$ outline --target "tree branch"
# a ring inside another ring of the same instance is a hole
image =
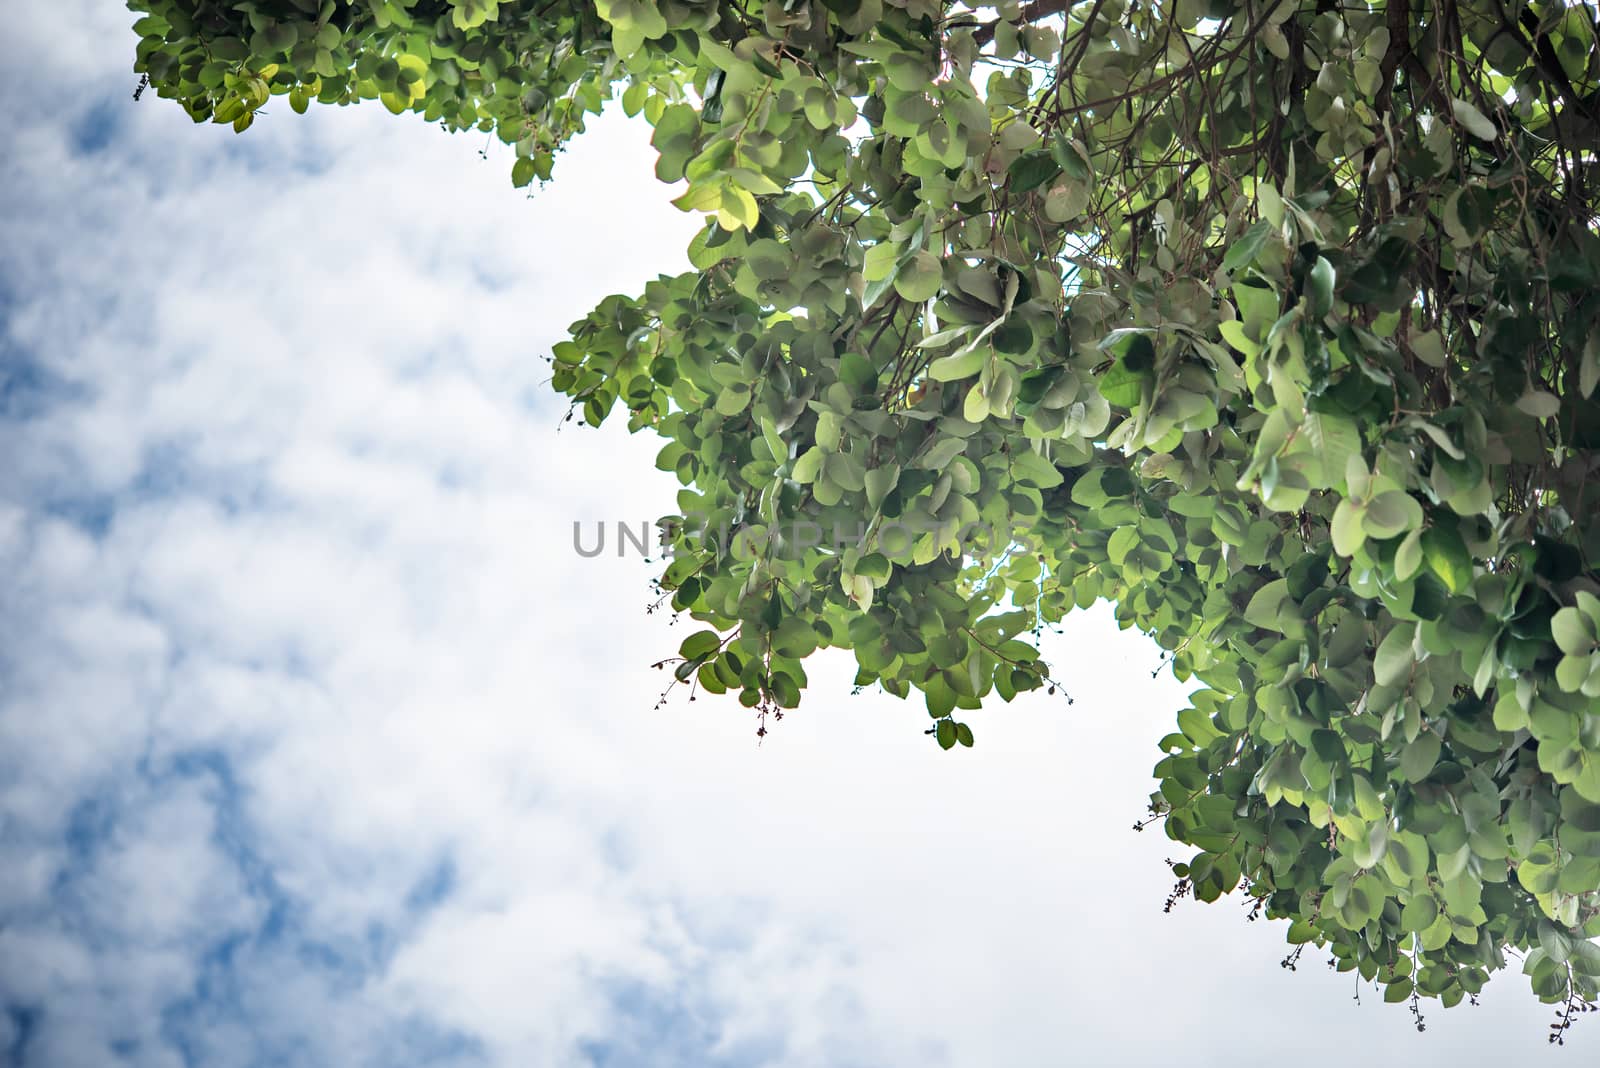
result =
[[[1065,13],[1080,0],[1034,0],[1023,6],[1020,21],[1026,24],[1032,24],[1051,16]],[[997,21],[979,26],[974,32],[974,40],[980,47],[992,42],[1001,19]]]

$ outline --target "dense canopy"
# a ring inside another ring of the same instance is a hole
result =
[[[1054,684],[1031,639],[1070,610],[1107,598],[1122,624],[1150,633],[1196,690],[1162,747],[1150,817],[1193,850],[1178,890],[1208,901],[1237,890],[1398,1001],[1469,998],[1515,953],[1537,996],[1559,1006],[1554,1041],[1600,982],[1600,734],[1600,492],[1589,491],[1600,445],[1600,236],[1596,236],[1600,79],[1594,7],[1504,0],[1337,3],[1330,0],[1012,0],[982,7],[917,0],[135,0],[138,72],[194,116],[243,128],[270,109],[367,100],[514,145],[517,185],[550,178],[561,146],[610,100],[652,124],[661,180],[686,183],[675,203],[708,219],[689,251],[694,270],[603,301],[553,353],[554,384],[592,425],[614,415],[667,439],[657,465],[682,483],[662,587],[703,629],[682,643],[678,679],[766,714],[797,705],[815,648],[851,649],[862,684],[921,699],[938,746],[971,745],[983,702]],[[597,239],[626,244],[626,209],[597,203]]]

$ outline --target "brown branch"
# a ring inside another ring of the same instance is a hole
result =
[[[1531,11],[1523,10],[1519,16],[1519,23],[1532,37],[1532,54],[1536,66],[1545,77],[1556,84],[1564,98],[1586,118],[1593,122],[1600,122],[1600,114],[1595,110],[1593,98],[1579,95],[1569,79],[1548,34],[1540,32],[1539,19]]]
[[[1065,13],[1080,0],[1034,0],[1023,6],[1020,21],[1025,24],[1032,24],[1051,16]],[[1000,20],[979,26],[974,32],[974,40],[980,47],[993,41]]]
[[[1394,81],[1403,60],[1411,53],[1409,4],[1390,0],[1386,13],[1386,26],[1390,35],[1388,46],[1380,62],[1380,85],[1374,101],[1376,111],[1380,116],[1389,111]]]

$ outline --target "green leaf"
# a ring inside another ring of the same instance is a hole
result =
[[[772,672],[769,685],[769,689],[774,701],[782,708],[791,709],[798,706],[800,699],[800,691],[797,683],[787,672]]]
[[[690,661],[700,659],[721,647],[722,637],[714,630],[702,630],[684,639],[679,648],[679,655]]]
[[[1013,161],[1008,169],[1011,193],[1016,194],[1026,193],[1041,186],[1055,178],[1063,170],[1049,150],[1040,148],[1024,152]]]
[[[1600,598],[1583,589],[1579,589],[1575,594],[1576,607],[1595,625],[1596,632],[1600,634]]]
[[[1569,693],[1578,692],[1588,679],[1591,672],[1591,660],[1589,655],[1584,653],[1566,655],[1558,662],[1555,672],[1555,679],[1560,688]]]
[[[1084,182],[1064,180],[1053,184],[1044,198],[1044,216],[1050,221],[1058,224],[1071,222],[1079,217],[1087,207],[1090,197],[1090,187]]]
[[[1555,641],[1565,654],[1586,655],[1594,648],[1596,641],[1595,629],[1591,621],[1576,608],[1568,606],[1560,609],[1551,617],[1551,631]]]
[[[881,506],[884,500],[898,483],[901,471],[898,464],[891,464],[866,470],[863,477],[865,491],[869,505],[875,509]]]
[[[1363,506],[1348,498],[1339,500],[1331,520],[1330,528],[1333,547],[1339,555],[1349,557],[1361,548],[1366,536],[1365,529],[1365,512]]]
[[[1406,1001],[1411,995],[1414,988],[1413,980],[1409,977],[1393,980],[1385,986],[1383,999],[1385,1003],[1394,1004]]]
[[[1306,293],[1310,301],[1311,314],[1319,319],[1331,312],[1335,279],[1335,271],[1330,262],[1324,257],[1319,256],[1307,277],[1306,286]]]
[[[1406,931],[1419,933],[1431,927],[1438,918],[1439,912],[1437,900],[1430,894],[1419,894],[1413,896],[1402,909],[1401,926]]]
[[[1334,486],[1342,478],[1352,458],[1359,458],[1362,447],[1361,435],[1355,420],[1334,412],[1314,412],[1307,415],[1302,425],[1302,432],[1321,469],[1321,477],[1316,481],[1319,486]]]
[[[1254,593],[1243,614],[1243,619],[1255,627],[1272,630],[1279,630],[1278,619],[1280,609],[1288,598],[1288,585],[1286,579],[1278,579],[1264,585]]]
[[[1537,419],[1551,419],[1560,413],[1560,400],[1554,395],[1545,391],[1531,389],[1516,401],[1516,408]]]
[[[818,642],[815,630],[803,620],[797,617],[790,616],[783,619],[772,636],[771,644],[774,651],[785,657],[798,660],[807,657],[817,648]]]
[[[917,345],[918,349],[938,347],[969,337],[978,328],[973,324],[966,324],[939,331],[924,338]]]
[[[1052,132],[1050,139],[1050,151],[1057,164],[1071,177],[1080,181],[1088,181],[1091,175],[1084,155],[1057,129]]]
[[[1451,98],[1450,102],[1453,114],[1456,120],[1467,132],[1480,139],[1492,142],[1498,135],[1498,131],[1494,124],[1470,103],[1458,98]]]
[[[1265,219],[1258,219],[1249,226],[1228,249],[1223,258],[1221,265],[1223,271],[1232,272],[1253,262],[1273,229]]]
[[[1572,950],[1572,942],[1552,924],[1548,920],[1538,923],[1538,941],[1540,946],[1551,960],[1558,965],[1565,964]]]
[[[772,420],[764,417],[759,421],[763,441],[773,460],[781,464],[789,458],[789,452],[788,447]]]
[[[1429,330],[1413,333],[1410,338],[1411,351],[1425,364],[1431,367],[1440,368],[1446,366],[1447,357],[1438,331]]]
[[[886,582],[892,575],[892,566],[888,560],[882,553],[874,552],[862,556],[855,566],[855,573],[859,576],[870,578],[876,584]]]
[[[980,349],[975,349],[942,357],[934,361],[928,366],[927,376],[935,381],[946,382],[969,378],[979,373],[985,363],[990,357],[990,352]]]
[[[939,292],[943,279],[941,262],[938,257],[927,251],[918,251],[902,264],[894,279],[894,290],[905,300],[919,303],[929,299]]]
[[[1470,589],[1474,572],[1471,556],[1457,528],[1452,525],[1440,525],[1427,528],[1421,534],[1421,548],[1428,565],[1452,593],[1458,594]]]
[[[884,241],[869,247],[864,254],[863,275],[867,281],[874,282],[892,278],[903,254],[901,248],[892,242]]]
[[[1029,451],[1020,453],[1013,457],[1013,475],[1018,482],[1028,484],[1043,489],[1048,489],[1062,484],[1064,477],[1049,460],[1040,454]]]
[[[1527,727],[1528,723],[1527,715],[1512,690],[1506,690],[1500,694],[1493,711],[1493,721],[1497,730],[1510,733]]]
[[[1441,748],[1440,738],[1431,731],[1424,730],[1402,750],[1399,765],[1400,772],[1407,781],[1417,783],[1424,781],[1437,763]]]
[[[826,454],[819,446],[813,446],[795,460],[789,476],[795,481],[804,484],[813,483],[821,471]]]
[[[751,398],[750,386],[746,383],[741,382],[731,384],[723,389],[718,396],[714,406],[716,411],[723,416],[732,416],[740,414],[749,406]]]
[[[1261,346],[1249,338],[1243,323],[1237,320],[1225,320],[1219,323],[1219,332],[1223,339],[1236,350],[1247,357],[1255,357],[1260,351]]]
[[[967,391],[963,405],[963,418],[969,423],[983,423],[991,413],[991,408],[987,394],[979,382]]]
[[[1102,374],[1097,385],[1100,394],[1111,404],[1132,410],[1140,404],[1146,384],[1151,380],[1149,370],[1153,362],[1153,343],[1143,333],[1130,336],[1125,354]]]
[[[1391,629],[1380,642],[1375,653],[1373,664],[1375,678],[1379,685],[1394,686],[1402,684],[1410,677],[1415,661],[1412,645],[1414,629],[1410,623],[1400,623]]]
[[[877,388],[877,372],[869,361],[856,352],[846,352],[840,359],[839,378],[854,391],[860,393],[871,392]]]
[[[1367,502],[1362,521],[1363,528],[1367,536],[1381,540],[1396,536],[1413,528],[1420,524],[1422,516],[1420,505],[1408,494],[1398,489],[1380,493]]]
[[[1580,360],[1579,394],[1586,399],[1594,394],[1597,384],[1600,384],[1600,330],[1591,332],[1585,343]]]
[[[1395,553],[1393,564],[1394,577],[1401,581],[1408,581],[1417,573],[1424,561],[1421,530],[1413,530],[1402,540]]]
[[[1600,805],[1600,758],[1591,752],[1585,752],[1581,769],[1571,784],[1572,788],[1587,801]]]

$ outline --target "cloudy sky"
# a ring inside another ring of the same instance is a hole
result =
[[[918,1066],[1295,1062],[1330,1066],[1381,1048],[1413,1065],[1541,1056],[1548,1013],[1514,973],[1493,981],[1478,1009],[1429,1010],[1427,1033],[1309,953],[1295,975],[1280,969],[1282,929],[1246,920],[1237,902],[1161,911],[1178,849],[1154,831],[1135,835],[1158,739],[1181,699],[1150,644],[1090,612],[1048,647],[1077,704],[1040,696],[982,712],[977,749],[944,755],[921,736],[922,712],[882,695],[849,696],[847,666],[825,660],[803,707],[758,747],[751,718],[730,701],[656,704],[663,676],[649,668],[685,631],[646,609],[651,568],[636,558],[578,559],[570,525],[669,512],[675,483],[652,469],[652,442],[562,426],[539,356],[598,298],[678,268],[692,227],[649,176],[647,130],[608,119],[573,147],[552,186],[529,198],[510,187],[503,153],[373,107],[295,115],[278,105],[245,136],[192,124],[167,101],[132,102],[130,17],[109,0],[38,4],[14,20],[0,106],[0,731],[0,1064],[29,1068],[216,1066]],[[1600,1047],[1580,1025],[1569,1058]]]

